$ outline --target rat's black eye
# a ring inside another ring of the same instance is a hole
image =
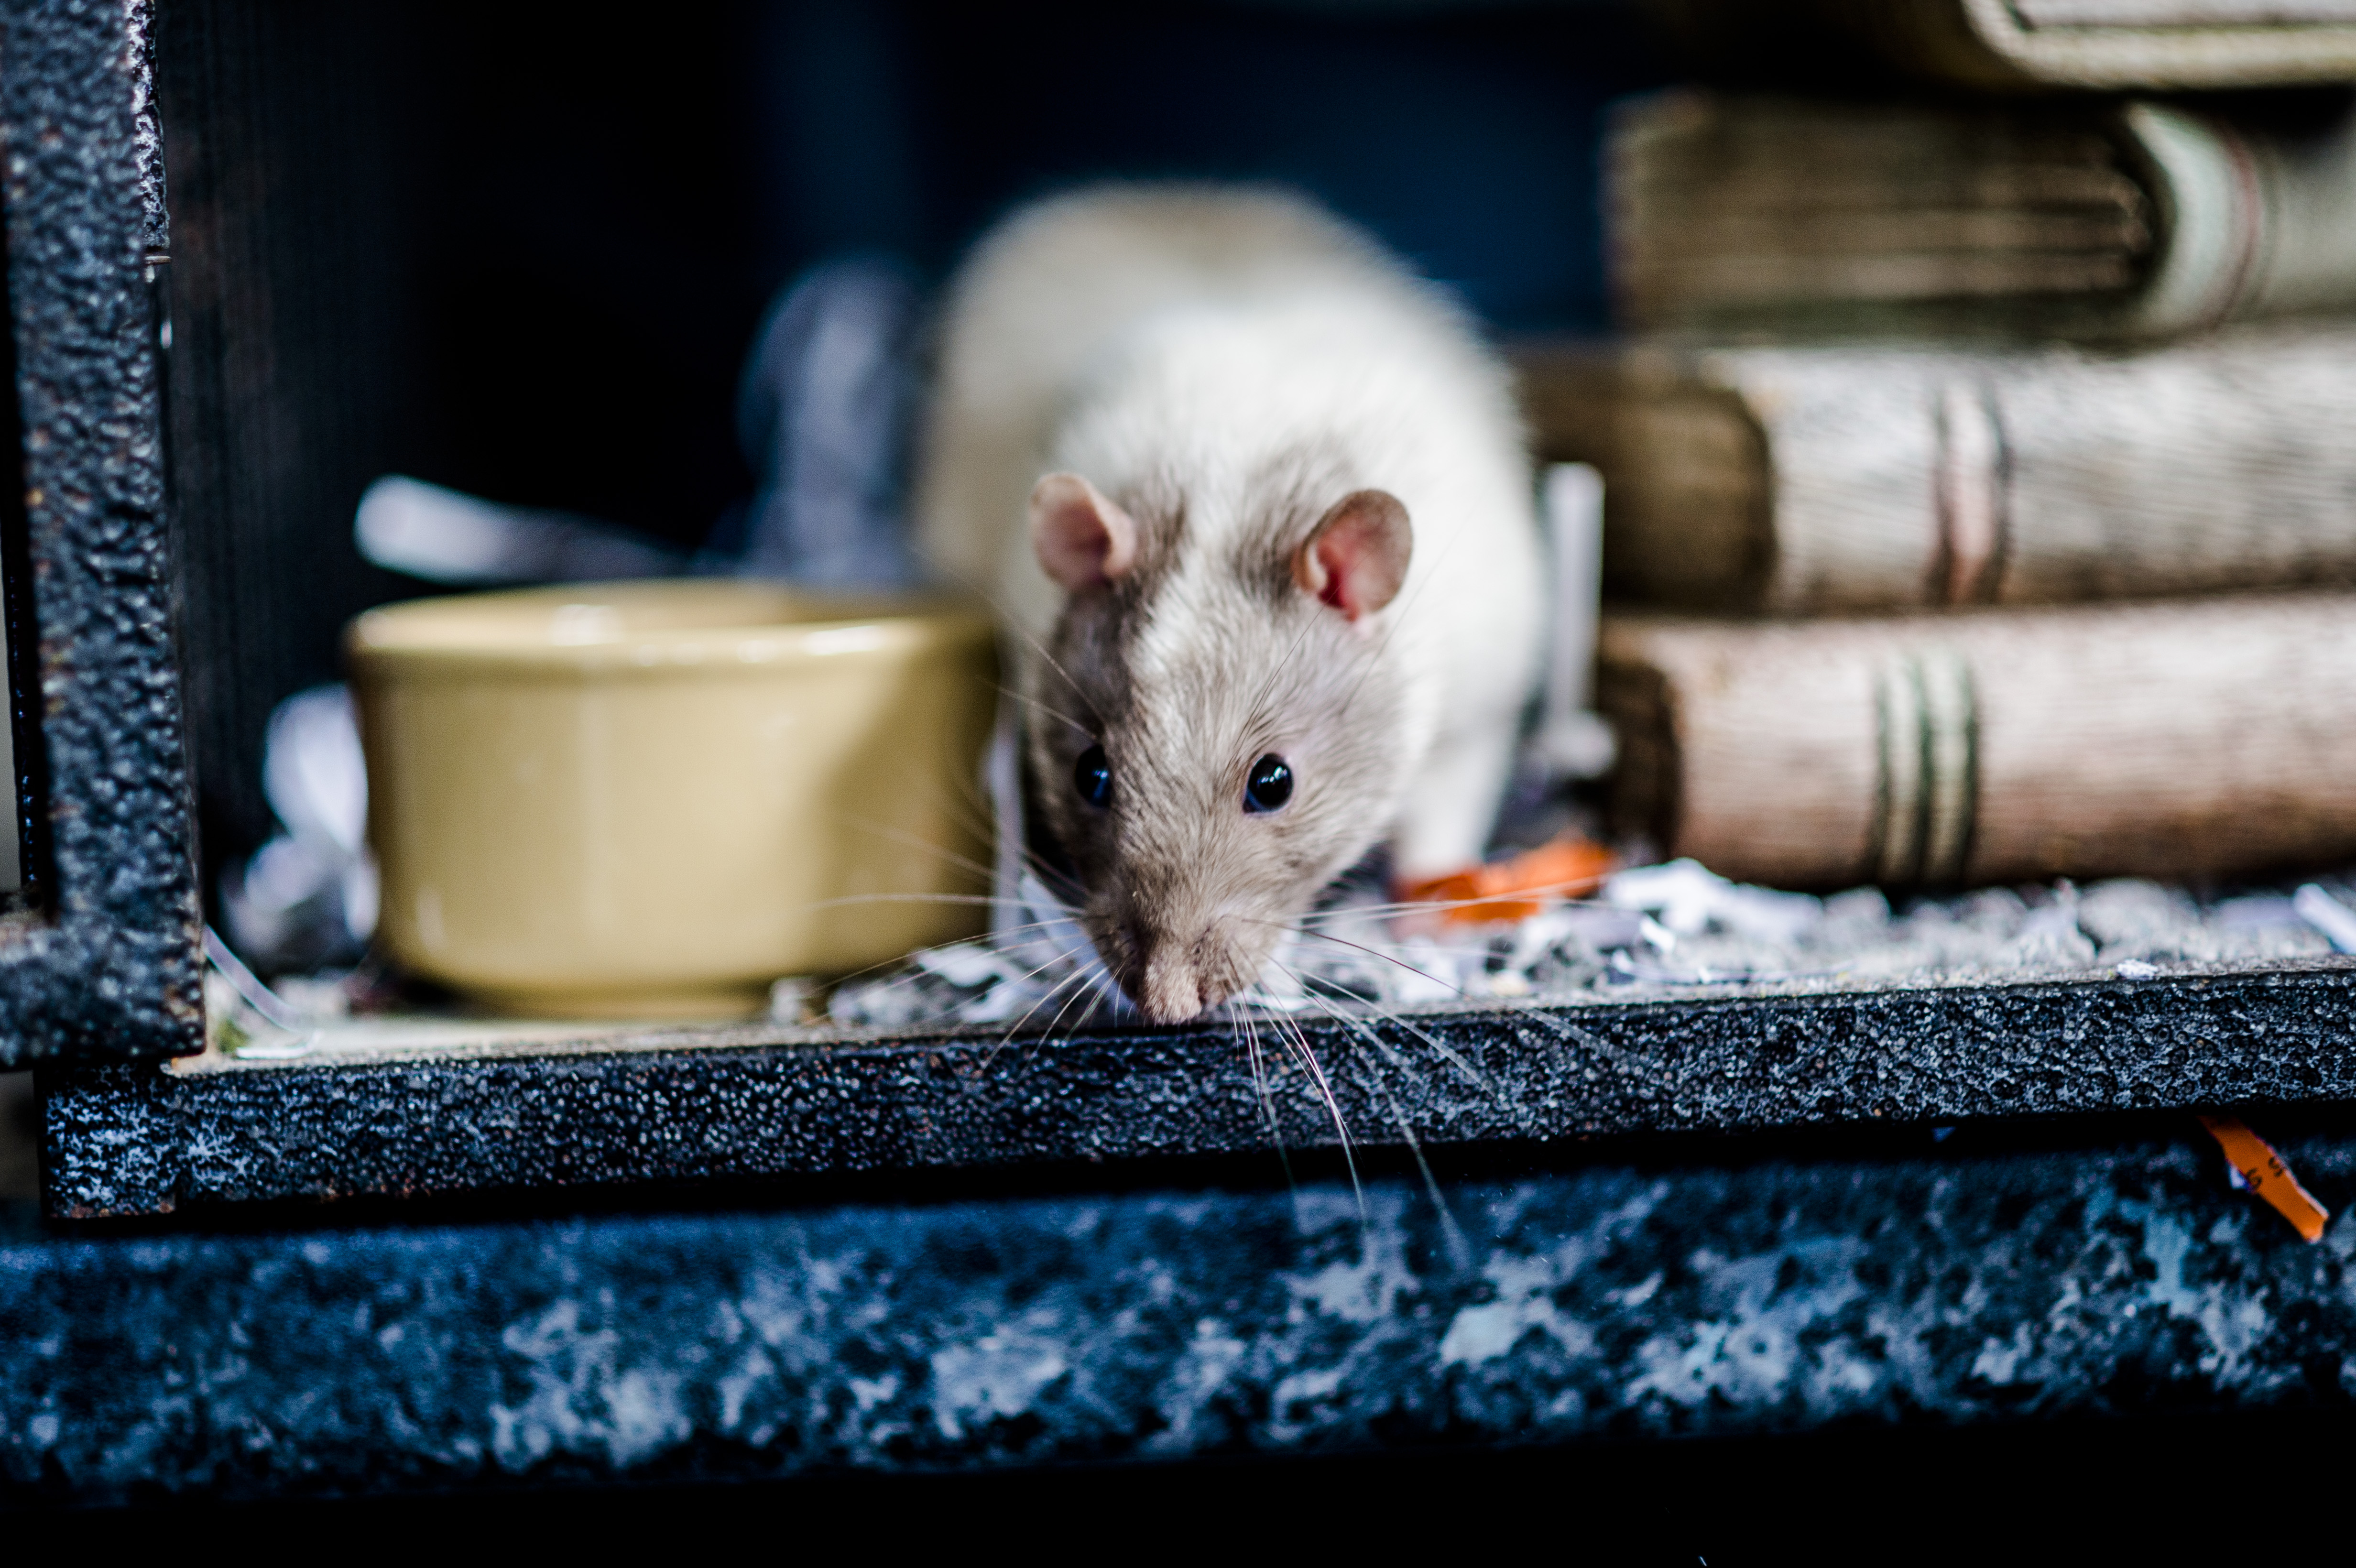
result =
[[[1075,787],[1083,799],[1092,805],[1101,809],[1108,805],[1112,789],[1112,775],[1108,761],[1101,746],[1091,746],[1077,757],[1074,772]]]
[[[1258,759],[1248,776],[1245,806],[1247,813],[1269,813],[1280,809],[1290,798],[1294,783],[1292,771],[1282,757],[1270,753]]]

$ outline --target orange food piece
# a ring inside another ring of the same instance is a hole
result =
[[[1457,923],[1483,923],[1517,921],[1537,913],[1547,902],[1592,891],[1617,866],[1617,858],[1606,848],[1576,835],[1569,835],[1503,860],[1441,876],[1400,883],[1397,891],[1401,901],[1448,906],[1436,912],[1442,920]]]
[[[2198,1118],[2223,1149],[2227,1158],[2254,1194],[2276,1209],[2310,1244],[2321,1241],[2329,1218],[2329,1212],[2303,1187],[2272,1146],[2235,1117],[2202,1115]]]

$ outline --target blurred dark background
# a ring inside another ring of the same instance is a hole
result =
[[[361,0],[291,8],[256,0],[178,0],[159,9],[159,69],[174,234],[159,288],[172,321],[173,455],[190,702],[208,875],[269,830],[257,777],[262,726],[277,700],[336,674],[340,625],[366,604],[423,590],[362,564],[349,544],[353,505],[370,478],[396,470],[507,502],[573,509],[692,544],[751,483],[732,435],[731,400],[750,335],[776,288],[813,260],[857,249],[894,251],[937,279],[984,225],[1028,195],[1108,176],[1271,179],[1309,190],[1372,229],[1503,329],[1600,329],[1605,318],[1597,157],[1608,102],[1668,76],[1633,14],[1609,0],[1503,5],[1404,1],[957,6],[885,0],[691,5],[619,23],[541,1],[485,6]]]
[[[1612,6],[948,5],[810,0],[688,8],[657,32],[578,27],[554,6],[503,6],[488,23],[434,8],[404,133],[427,135],[408,171],[425,400],[412,464],[441,481],[502,498],[568,505],[691,541],[747,482],[730,437],[729,401],[741,355],[769,293],[803,264],[845,249],[891,250],[939,276],[983,226],[1026,195],[1112,176],[1275,179],[1308,189],[1370,227],[1504,327],[1596,325],[1603,319],[1596,155],[1603,103],[1659,76],[1626,16]]]

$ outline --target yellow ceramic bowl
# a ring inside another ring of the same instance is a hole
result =
[[[983,892],[990,829],[977,775],[993,710],[994,641],[987,615],[947,600],[828,598],[734,581],[684,581],[533,589],[411,602],[361,615],[347,638],[371,789],[369,831],[383,878],[380,937],[397,962],[511,1013],[563,1017],[699,1018],[751,1014],[778,976],[847,972],[982,929],[981,905],[956,901]]]

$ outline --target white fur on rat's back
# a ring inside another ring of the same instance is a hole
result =
[[[918,485],[918,546],[948,575],[990,588],[1029,648],[1045,643],[1063,602],[1029,545],[1026,503],[1036,480],[1054,469],[1078,473],[1108,493],[1154,475],[1182,476],[1195,562],[1226,558],[1219,531],[1250,527],[1244,486],[1286,452],[1310,447],[1337,453],[1360,485],[1388,491],[1405,505],[1414,537],[1408,575],[1381,629],[1384,661],[1400,672],[1407,699],[1395,744],[1407,779],[1392,836],[1398,869],[1408,877],[1449,870],[1479,859],[1507,777],[1519,716],[1535,676],[1540,633],[1540,571],[1529,465],[1506,370],[1452,305],[1364,236],[1306,201],[1263,188],[1100,187],[1023,209],[980,245],[952,288]],[[1149,691],[1157,643],[1187,636],[1189,585],[1182,571],[1136,652],[1140,689]]]

